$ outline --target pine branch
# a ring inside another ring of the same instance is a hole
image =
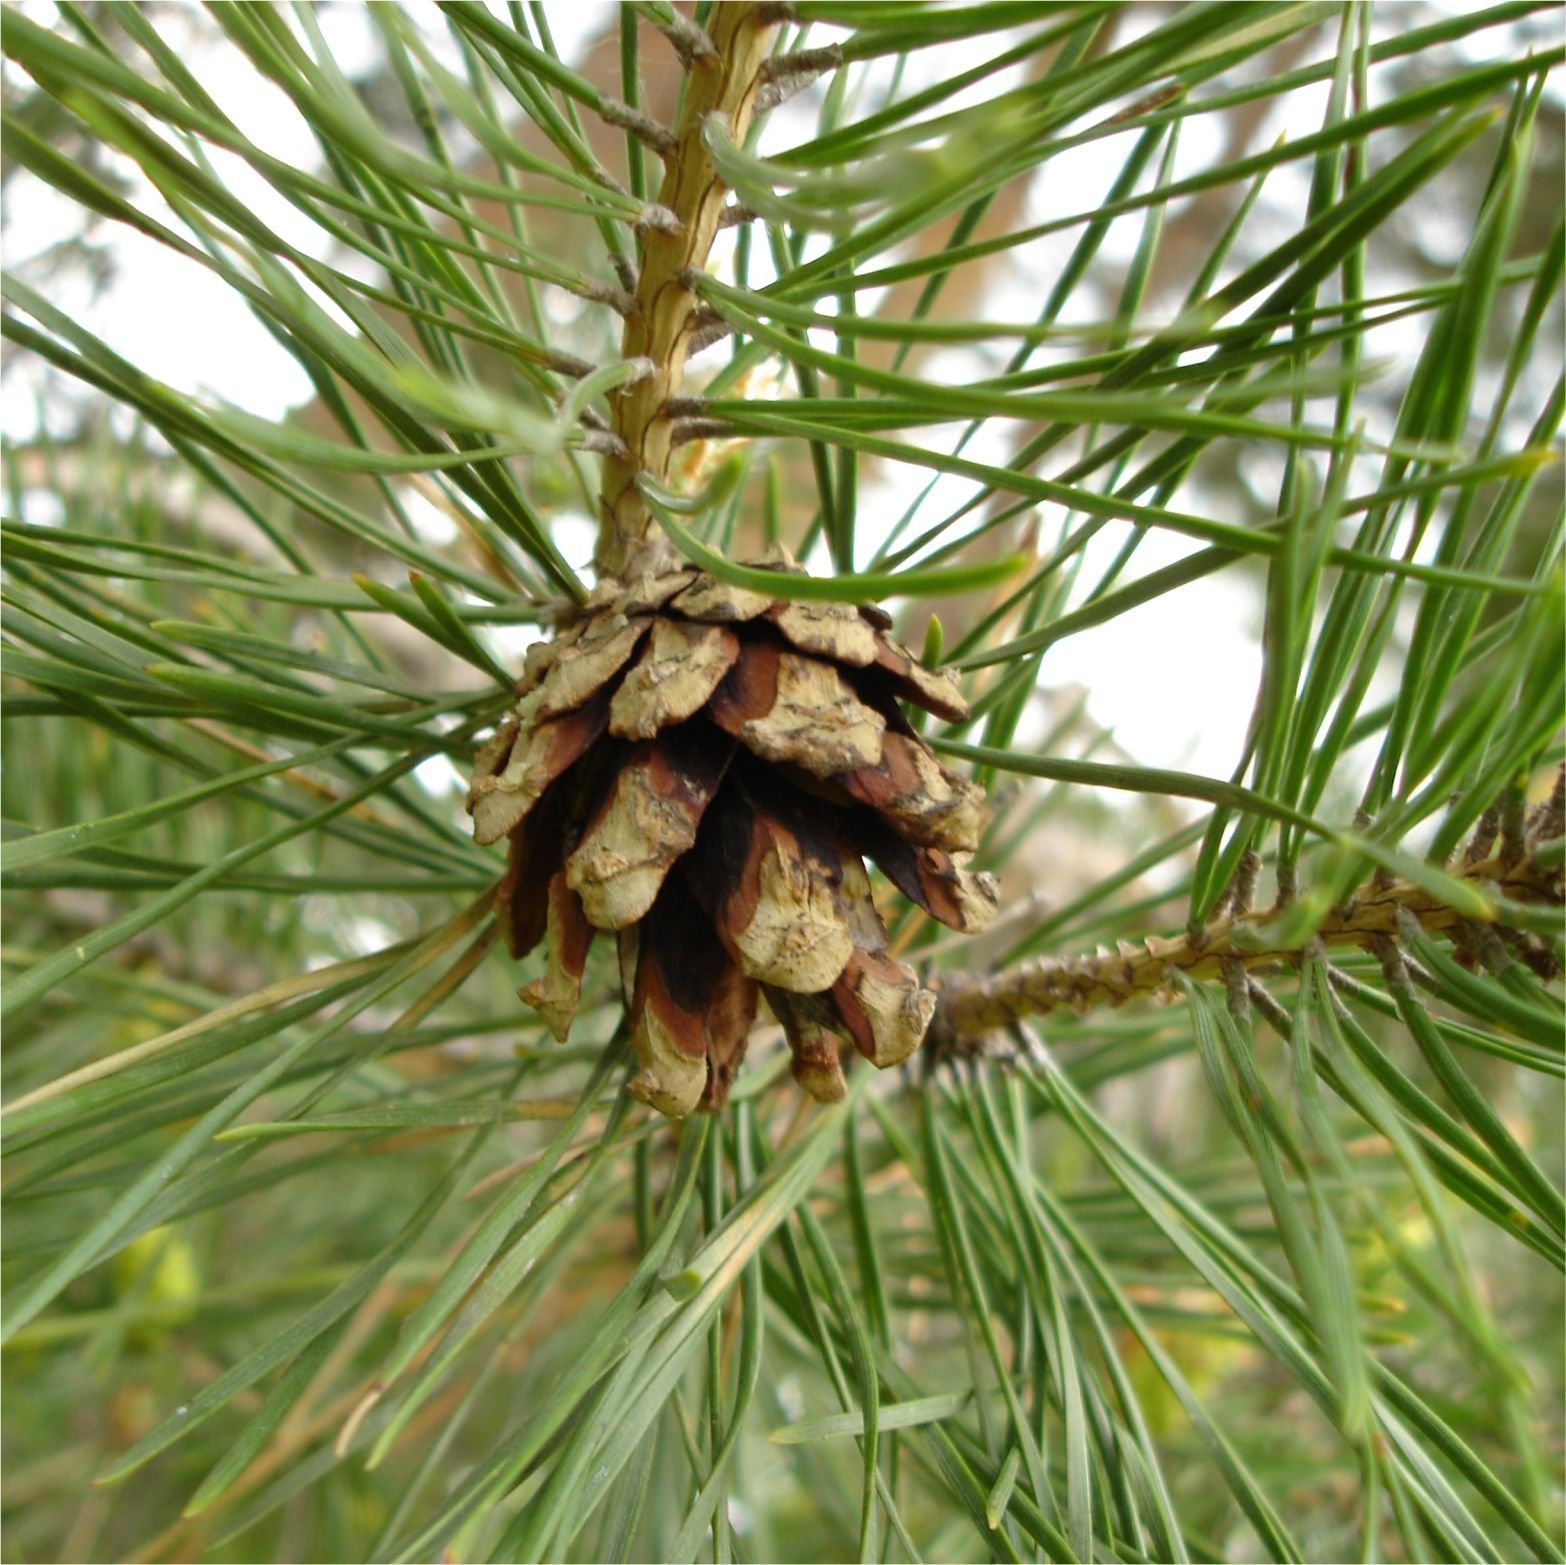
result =
[[[1178,975],[1197,980],[1222,980],[1236,959],[1249,970],[1302,957],[1305,945],[1277,940],[1289,907],[1282,903],[1261,914],[1241,914],[1217,920],[1199,935],[1171,939],[1151,936],[1139,944],[1120,942],[1116,950],[1041,959],[1001,974],[948,988],[941,999],[926,1046],[937,1054],[1001,1030],[1021,1020],[1065,1007],[1080,1012],[1105,1004],[1115,1006],[1168,993]],[[1377,877],[1341,906],[1330,911],[1310,937],[1329,948],[1376,949],[1377,943],[1398,936],[1400,920],[1412,917],[1425,932],[1460,937],[1473,915],[1410,880]],[[1563,906],[1562,868],[1533,853],[1516,860],[1504,853],[1461,868],[1458,878],[1506,905]]]
[[[743,140],[764,81],[763,67],[773,32],[772,8],[732,2],[716,9],[711,36],[713,52],[691,51],[683,108],[671,147],[665,155],[665,176],[650,220],[640,224],[642,265],[623,334],[623,357],[650,359],[655,372],[626,389],[616,400],[613,432],[623,442],[625,455],[611,455],[604,465],[596,565],[601,572],[624,579],[655,567],[665,548],[649,537],[654,521],[636,482],[645,473],[661,484],[667,480],[674,430],[664,404],[681,391],[697,302],[684,277],[702,270],[722,221],[727,193],[702,138],[709,115],[723,116],[736,143]]]

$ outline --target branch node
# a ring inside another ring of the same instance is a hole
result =
[[[1228,956],[1222,960],[1221,969],[1226,991],[1228,1009],[1235,1022],[1248,1031],[1250,1026],[1251,1016],[1247,971],[1245,961],[1237,956]]]
[[[1288,1012],[1258,980],[1248,978],[1246,985],[1247,998],[1251,1004],[1278,1036],[1286,1041],[1292,1037],[1292,1021]]]
[[[1494,929],[1477,921],[1464,919],[1454,927],[1453,936],[1460,951],[1471,954],[1477,966],[1481,965],[1494,976],[1504,980],[1506,974],[1520,964],[1507,948]]]
[[[675,421],[671,432],[670,445],[674,448],[700,440],[716,438],[727,438],[733,434],[732,426],[727,420],[716,418],[690,418]]]
[[[685,226],[671,209],[656,202],[651,202],[646,205],[634,220],[633,228],[639,235],[654,231],[674,236],[685,234]]]
[[[1526,851],[1526,805],[1522,788],[1511,787],[1507,789],[1500,799],[1500,843],[1499,858],[1502,865],[1509,868],[1521,863]]]
[[[773,55],[762,63],[758,78],[762,86],[756,94],[754,114],[766,114],[809,86],[818,77],[828,70],[839,70],[843,64],[843,44],[826,44],[820,49],[800,49],[790,55]]]
[[[692,68],[697,60],[717,58],[717,47],[706,30],[678,12],[671,11],[663,15],[654,15],[647,18],[668,40],[687,69]]]
[[[687,348],[688,356],[694,356],[728,337],[732,329],[725,323],[720,323],[704,329],[691,333]]]
[[[1499,823],[1500,808],[1498,802],[1492,802],[1477,822],[1470,840],[1461,857],[1461,864],[1465,867],[1481,862],[1488,857],[1494,842]]]
[[[842,46],[835,43],[825,46],[767,58],[758,74],[761,85],[754,100],[753,113],[758,116],[773,109],[807,87],[821,74],[842,67]]]
[[[605,304],[623,317],[628,317],[638,308],[633,288],[619,288],[591,280],[582,280],[578,290],[581,296],[593,302]]]
[[[579,379],[592,372],[595,367],[592,363],[575,355],[558,350],[551,349],[546,351],[546,363],[551,370],[574,379]]]
[[[631,258],[616,250],[611,256],[611,263],[616,273],[617,278],[627,298],[632,301],[629,308],[634,308],[634,300],[639,280],[637,269]],[[629,309],[619,311],[623,315],[629,313]]]
[[[807,73],[813,75],[842,66],[842,50],[840,44],[834,42],[824,46],[770,57],[763,62],[758,73],[761,83],[771,83]]]
[[[1289,905],[1296,899],[1298,892],[1297,870],[1293,861],[1286,863],[1279,862],[1276,869],[1277,892],[1276,905],[1281,908]]]
[[[687,323],[688,338],[687,353],[693,356],[729,336],[733,328],[710,306],[701,306],[693,311]]]
[[[630,455],[629,450],[622,438],[607,429],[589,428],[582,431],[580,448],[585,451],[612,457],[622,461],[628,460]]]
[[[598,105],[598,112],[601,118],[610,124],[625,130],[661,157],[671,155],[678,148],[678,139],[671,130],[660,124],[642,111],[616,98],[604,96]]]
[[[1261,856],[1253,848],[1247,848],[1242,854],[1227,889],[1219,900],[1216,911],[1220,914],[1226,913],[1235,918],[1242,918],[1252,910],[1255,892],[1262,864]]]
[[[1389,991],[1395,995],[1412,996],[1412,986],[1407,966],[1403,954],[1396,943],[1389,935],[1378,933],[1369,938],[1368,947],[1379,962]]]

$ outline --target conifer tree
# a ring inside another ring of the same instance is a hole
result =
[[[715,0],[602,7],[597,41],[566,47],[554,5],[62,4],[5,13],[5,183],[17,215],[45,188],[81,227],[36,256],[14,235],[2,317],[9,364],[44,400],[4,467],[5,1340],[11,1557],[172,1560],[1554,1560],[1561,1552],[1563,605],[1559,10],[1523,0],[1480,7]],[[91,271],[130,245],[229,293],[311,388],[276,419],[158,378],[82,305]],[[1124,670],[1189,732],[1238,735],[1221,766],[1137,755],[1057,673],[1072,646]],[[1222,711],[1203,627],[1253,605],[1254,704]],[[283,122],[310,134],[308,157],[276,151]]]

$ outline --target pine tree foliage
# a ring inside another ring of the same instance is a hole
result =
[[[6,11],[4,180],[46,186],[82,214],[81,238],[5,275],[4,340],[53,400],[4,468],[5,1296],[9,1557],[98,1559],[1561,1560],[1563,629],[1559,11],[1525,0],[1444,10],[1370,5],[627,0],[583,57],[557,47],[544,4],[364,7],[371,65],[334,56],[331,6],[63,4]],[[876,876],[888,951],[939,999],[918,1059],[900,1070],[846,1069],[838,1102],[803,1099],[766,1011],[724,1108],[669,1121],[640,1102],[613,943],[592,947],[564,1045],[515,992],[547,977],[543,951],[511,962],[494,915],[503,854],[476,843],[460,802],[478,749],[514,710],[523,651],[577,624],[597,582],[650,562],[791,602],[890,609],[899,637],[961,684],[962,701],[894,719],[992,801],[973,871],[997,877],[1000,912],[982,938],[945,928]],[[309,381],[309,406],[276,421],[161,381],[91,330],[71,303],[95,244],[119,233],[231,291]],[[1207,668],[1143,629],[1150,607],[1224,614],[1229,583],[1258,605],[1255,700],[1227,776],[1142,765],[1057,688],[1053,654],[1079,636],[1134,667],[1194,731],[1215,720]],[[312,134],[311,158],[281,158],[224,87],[244,72]],[[809,575],[748,564],[781,542]]]

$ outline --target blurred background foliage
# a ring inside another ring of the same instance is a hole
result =
[[[1562,1054],[1558,907],[1513,905],[1462,879],[1468,843],[1559,875],[1549,796],[1561,755],[1561,12],[1547,6],[798,4],[776,47],[843,50],[763,124],[738,193],[763,216],[725,231],[702,296],[732,331],[691,365],[712,431],[686,448],[689,489],[737,449],[745,481],[697,526],[735,558],[781,535],[821,574],[1033,555],[1023,577],[941,601],[893,595],[901,634],[965,665],[979,720],[940,737],[983,747],[1004,916],[978,944],[905,917],[894,938],[948,983],[1221,921],[1247,853],[1259,858],[1258,907],[1298,887],[1289,951],[1377,872],[1431,884],[1493,932],[1277,962],[1248,993],[1199,984],[1161,1004],[1048,1015],[986,1062],[853,1080],[845,1107],[806,1111],[766,1028],[725,1116],[670,1126],[625,1098],[614,974],[597,964],[571,1045],[547,1041],[487,927],[497,857],[470,844],[460,803],[472,748],[508,706],[506,680],[567,593],[590,583],[601,418],[541,435],[576,373],[618,358],[617,289],[657,160],[592,109],[610,95],[676,121],[679,13],[657,0],[623,7],[14,5],[6,15],[4,488],[5,1557],[9,1559],[1562,1559]],[[1248,787],[1239,808],[1192,799],[1171,768]],[[1113,790],[1060,779],[1056,759],[1114,767]]]

